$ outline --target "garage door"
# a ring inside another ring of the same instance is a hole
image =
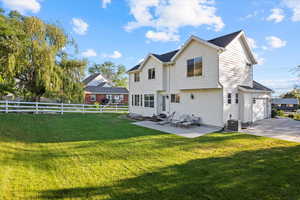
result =
[[[253,121],[255,121],[265,119],[268,117],[267,104],[267,100],[265,99],[254,99],[253,102]]]

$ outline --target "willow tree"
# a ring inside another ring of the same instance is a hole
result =
[[[67,54],[63,52],[64,47],[75,44],[68,37],[65,32],[61,28],[54,24],[47,23],[36,17],[25,17],[14,13],[9,15],[10,20],[14,22],[22,34],[21,43],[17,49],[18,51],[14,57],[12,67],[13,65],[14,78],[17,82],[18,91],[20,91],[26,99],[30,100],[39,101],[41,97],[47,95],[52,97],[56,94],[61,94],[63,90],[64,97],[69,100],[78,99],[78,96],[83,96],[80,80],[83,76],[83,69],[86,65],[84,61],[73,59],[69,61]],[[75,88],[78,89],[78,94],[74,92]]]
[[[69,59],[66,54],[63,54],[61,58],[59,63],[58,63],[60,71],[61,83],[60,88],[58,93],[50,95],[50,97],[54,98],[58,98],[60,101],[65,102],[74,102],[78,103],[83,101],[84,86],[81,81],[84,76],[84,71],[86,67],[87,63],[87,61],[85,60]]]
[[[56,57],[58,53],[61,49],[67,45],[67,38],[63,31],[59,28],[54,25],[44,23],[43,21],[35,17],[25,17],[21,22],[25,37],[24,40],[24,44],[21,50],[21,54],[18,58],[16,63],[19,67],[20,71],[16,76],[19,81],[19,86],[24,90],[24,94],[28,95],[31,99],[37,101],[47,92],[55,92],[59,91],[61,83],[60,75],[60,70],[56,62]]]
[[[1,97],[9,93],[15,93],[15,76],[18,71],[20,71],[16,63],[16,58],[20,55],[22,46],[23,46],[23,41],[24,35],[22,31],[18,25],[18,20],[15,14],[13,12],[11,17],[9,18],[4,15],[4,11],[0,8],[0,67],[0,97]]]

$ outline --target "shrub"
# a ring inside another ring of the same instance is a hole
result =
[[[295,114],[294,117],[295,120],[299,120],[300,122],[300,114]]]
[[[284,111],[280,110],[278,110],[277,113],[278,116],[282,117],[286,116],[285,115]]]
[[[97,109],[100,109],[100,103],[99,102],[95,102],[94,104]]]
[[[294,119],[294,114],[288,114],[288,117]]]
[[[275,118],[277,115],[277,110],[276,109],[272,109],[271,116],[273,118]]]

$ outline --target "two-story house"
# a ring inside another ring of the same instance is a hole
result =
[[[203,40],[195,36],[191,36],[185,44],[180,49],[160,55],[154,54],[147,55],[143,62],[129,70],[129,85],[130,105],[129,112],[147,116],[157,115],[162,113],[167,114],[176,112],[175,118],[183,114],[189,114],[201,117],[203,124],[214,125],[223,127],[229,119],[241,120],[244,124],[271,117],[271,98],[272,90],[258,83],[253,80],[253,67],[257,62],[243,31],[239,31],[210,40]]]

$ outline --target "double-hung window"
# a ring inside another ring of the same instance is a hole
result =
[[[180,103],[180,95],[178,94],[171,94],[171,103]]]
[[[236,96],[235,100],[236,104],[239,104],[239,94],[237,92],[236,94],[235,98]]]
[[[92,102],[96,101],[96,95],[91,95],[90,97],[90,101],[94,101]]]
[[[140,95],[134,95],[135,103],[134,104],[135,106],[139,106],[140,104]]]
[[[202,76],[203,74],[203,61],[202,57],[198,57],[191,59],[187,60],[187,77]]]
[[[154,79],[155,79],[155,68],[152,68],[148,70],[148,78],[149,80]]]
[[[144,97],[144,107],[153,108],[154,108],[154,95],[152,94],[145,94]]]
[[[131,103],[133,107],[134,105],[134,95],[131,95]]]
[[[134,82],[139,82],[140,80],[140,73],[138,72],[136,73],[134,73]]]
[[[232,95],[233,94],[229,93],[228,92],[227,99],[228,104],[231,104],[232,102]]]

